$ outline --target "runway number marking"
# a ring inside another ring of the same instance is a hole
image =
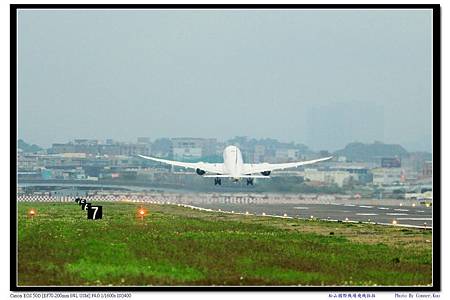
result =
[[[91,205],[91,203],[84,203],[81,205],[82,209],[82,210],[87,211]]]
[[[93,219],[95,219],[98,209],[98,207],[93,207],[91,208],[95,210],[93,214]]]
[[[93,220],[102,219],[102,206],[90,206],[87,211],[87,218]]]

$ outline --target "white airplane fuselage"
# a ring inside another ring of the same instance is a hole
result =
[[[242,174],[243,166],[244,164],[242,156],[240,149],[235,146],[228,146],[224,149],[223,154],[223,156],[225,171],[236,181],[240,179]]]

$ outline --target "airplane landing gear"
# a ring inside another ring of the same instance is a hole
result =
[[[214,181],[214,185],[221,185],[221,178],[215,178]]]
[[[246,180],[247,186],[249,185],[253,185],[253,180],[255,179],[251,178],[247,178],[247,182]]]

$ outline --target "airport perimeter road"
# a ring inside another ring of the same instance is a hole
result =
[[[247,212],[258,215],[273,215],[282,216],[285,214],[290,217],[309,218],[312,216],[319,219],[358,221],[367,222],[367,221],[379,223],[391,224],[395,221],[399,225],[407,225],[432,227],[432,207],[428,207],[424,205],[417,205],[413,206],[399,205],[395,206],[391,205],[366,205],[333,203],[325,204],[225,204],[215,203],[213,204],[202,204],[201,207],[218,210],[239,212],[243,213]]]

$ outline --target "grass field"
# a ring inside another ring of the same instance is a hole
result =
[[[87,220],[86,215],[76,203],[18,203],[18,262],[19,286],[28,285],[206,285],[419,285],[432,284],[432,258],[431,231],[374,225],[341,223],[249,216],[197,211],[174,205],[145,205],[148,213],[143,222],[136,217],[137,203],[103,203],[103,220]],[[32,219],[26,215],[30,208],[37,209],[37,215]]]

